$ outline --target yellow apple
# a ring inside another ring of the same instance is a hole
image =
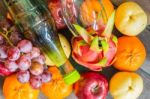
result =
[[[71,53],[71,48],[69,43],[65,36],[61,35],[63,34],[58,34],[59,36],[60,41],[63,49],[68,59]],[[55,64],[49,59],[47,55],[45,55],[46,59],[46,64],[49,66],[54,66]]]
[[[116,74],[115,74],[110,81],[110,92],[114,99],[137,99],[141,93],[143,89],[143,81],[142,79],[138,74],[130,72],[120,72]]]
[[[147,16],[145,12],[143,10],[137,3],[133,2],[126,2],[122,4],[117,8],[115,22],[116,29],[117,28],[122,34],[130,36],[135,36],[142,32],[145,28],[147,24]]]

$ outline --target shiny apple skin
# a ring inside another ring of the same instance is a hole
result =
[[[75,93],[78,98],[79,99],[106,99],[106,98],[108,91],[108,82],[106,78],[105,79],[104,75],[99,74],[95,72],[88,72],[86,73],[85,73],[82,75],[80,80],[74,84]]]

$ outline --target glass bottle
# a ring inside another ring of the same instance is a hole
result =
[[[4,0],[5,5],[7,6],[8,10],[13,18],[15,23],[21,31],[25,36],[27,38],[31,40],[41,48],[41,49],[52,61],[58,67],[64,78],[64,81],[68,84],[72,84],[77,81],[80,77],[79,73],[76,71],[67,59],[66,55],[65,55],[60,42],[59,39],[54,22],[51,16],[51,14],[44,2],[41,0]]]

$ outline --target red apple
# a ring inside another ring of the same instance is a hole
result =
[[[88,72],[86,73],[85,73],[82,75],[80,80],[74,84],[75,93],[78,98],[79,99],[106,99],[106,98],[108,91],[108,82],[106,78],[102,75],[94,72]]]

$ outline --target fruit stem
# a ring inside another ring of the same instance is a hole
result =
[[[4,33],[0,32],[1,35],[6,39],[10,46],[15,46],[13,44],[7,36],[9,33],[10,32],[6,32],[6,36]]]

